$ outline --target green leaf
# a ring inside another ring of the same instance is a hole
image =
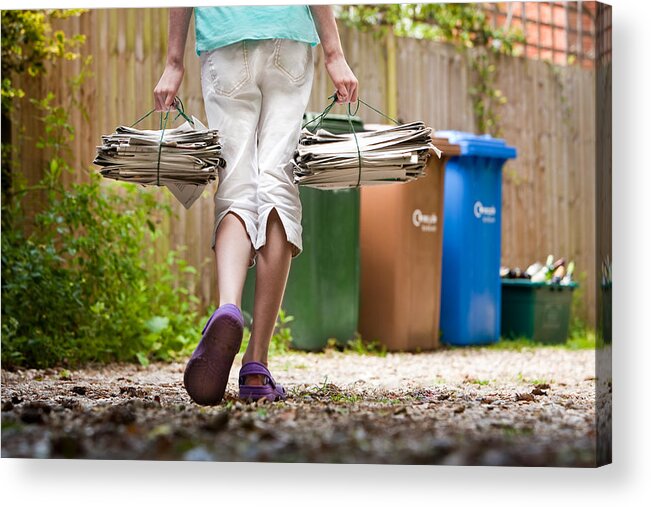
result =
[[[165,317],[155,316],[150,319],[145,323],[145,327],[152,333],[159,334],[169,326],[169,318]]]
[[[142,352],[137,352],[136,354],[136,358],[137,358],[139,363],[143,366],[147,366],[151,363],[150,362],[146,355]]]

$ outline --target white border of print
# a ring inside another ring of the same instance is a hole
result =
[[[650,498],[649,464],[649,394],[648,359],[651,355],[650,321],[648,307],[651,267],[648,220],[645,213],[650,199],[651,175],[647,118],[651,112],[649,105],[648,21],[651,17],[650,3],[630,0],[612,0],[614,56],[613,139],[613,270],[615,278],[614,299],[614,464],[601,469],[537,469],[515,468],[212,463],[4,459],[0,460],[3,505],[93,506],[126,505],[184,506],[198,504],[220,506],[231,503],[277,505],[361,505],[376,504],[408,505],[417,500],[418,505],[491,506],[642,505],[640,498]],[[229,4],[221,0],[95,1],[22,1],[19,8],[84,7],[146,7]],[[248,0],[246,4],[274,4],[269,0]],[[16,7],[16,3],[2,0],[2,9]],[[295,0],[278,0],[274,3],[306,3]]]

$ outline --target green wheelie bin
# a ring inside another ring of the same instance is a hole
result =
[[[290,324],[293,348],[311,351],[322,350],[330,338],[335,338],[340,345],[355,337],[358,324],[360,284],[359,217],[360,211],[360,189],[328,190],[300,187],[299,191],[302,204],[303,252],[293,259],[281,308],[295,319]],[[320,127],[334,133],[350,133],[350,127],[347,115],[332,114],[325,117]],[[255,285],[255,268],[248,271],[243,293],[242,306],[244,311],[253,317]],[[351,121],[356,132],[362,131],[364,127],[360,117],[352,117]],[[304,125],[319,114],[307,112],[304,116]],[[312,131],[317,124],[318,120],[307,126]]]

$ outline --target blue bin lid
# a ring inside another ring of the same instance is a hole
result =
[[[483,135],[479,135],[466,132],[449,130],[450,131],[437,131],[435,136],[447,138],[450,143],[459,145],[461,149],[461,156],[481,156],[493,158],[508,159],[517,158],[517,149],[507,145],[504,139],[494,138],[487,134]]]

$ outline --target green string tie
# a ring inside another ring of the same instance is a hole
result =
[[[168,109],[163,119],[163,112],[160,112],[159,128],[161,131],[158,147],[157,164],[157,174],[156,185],[160,187],[160,163],[164,136],[168,121],[170,110]],[[183,102],[177,95],[173,104],[178,112],[173,121],[177,120],[180,115],[194,127],[194,121],[185,114]],[[133,127],[148,117],[156,110],[152,109],[129,126]]]

